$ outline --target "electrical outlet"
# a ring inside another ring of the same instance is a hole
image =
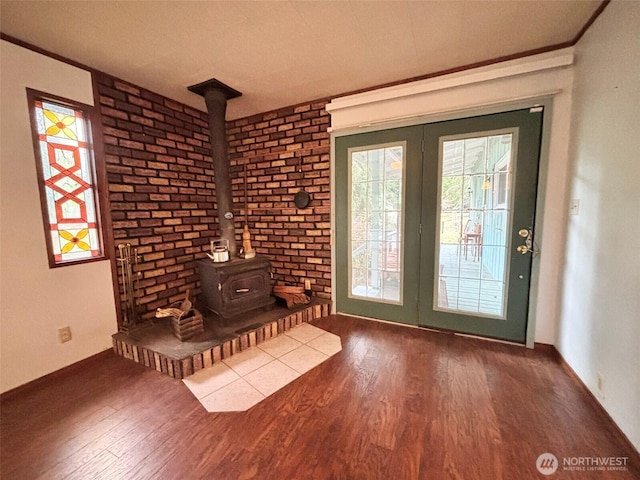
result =
[[[569,211],[570,215],[579,215],[580,209],[580,200],[578,199],[571,199],[569,207]]]
[[[604,398],[605,380],[605,379],[604,375],[599,372],[596,372],[597,378],[597,385],[596,385],[598,393],[600,397]]]
[[[58,329],[58,335],[59,343],[64,343],[68,342],[72,340],[72,335],[71,330],[69,326],[68,326]]]

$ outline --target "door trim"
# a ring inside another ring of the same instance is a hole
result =
[[[547,192],[547,182],[549,167],[549,153],[551,141],[551,131],[554,113],[554,94],[560,92],[550,92],[542,95],[515,101],[491,104],[480,107],[454,110],[394,121],[389,123],[364,126],[358,130],[330,131],[330,153],[331,229],[331,289],[332,313],[341,313],[336,311],[336,254],[335,231],[336,216],[335,212],[336,200],[336,181],[335,177],[336,167],[336,155],[335,148],[336,138],[360,133],[386,130],[403,126],[412,126],[437,122],[505,112],[515,110],[543,106],[545,113],[541,138],[538,180],[538,187],[534,223],[534,230],[538,239],[543,238],[545,203]],[[540,256],[535,256],[532,260],[528,318],[525,344],[527,348],[534,348],[537,319],[537,313],[538,289],[540,281]]]

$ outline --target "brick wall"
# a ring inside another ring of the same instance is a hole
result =
[[[194,261],[205,257],[204,251],[214,235],[211,229],[217,229],[217,218],[207,118],[206,114],[143,89],[102,74],[98,78],[99,101],[101,112],[114,244],[130,243],[140,253],[141,289],[140,309],[145,319],[153,317],[156,307],[163,307],[184,297],[184,293],[188,288],[193,296],[199,293],[198,276]]]
[[[246,172],[247,205],[248,209],[247,221],[252,234],[252,245],[259,255],[264,255],[270,258],[275,279],[280,283],[302,284],[305,279],[309,279],[314,296],[330,298],[331,255],[330,246],[330,139],[327,130],[331,120],[325,109],[326,101],[316,101],[229,122],[227,126],[235,206],[238,211],[236,228],[239,233],[244,223],[245,204],[244,193]],[[295,195],[301,188],[310,193],[312,200],[308,208],[298,210],[293,201]]]
[[[201,292],[195,261],[204,258],[211,239],[219,236],[215,190],[207,114],[102,73],[98,78],[99,103],[101,112],[114,245],[129,243],[140,253],[141,289],[140,310],[144,319],[152,318],[156,309],[182,299],[188,288],[193,299]],[[240,246],[245,217],[245,172],[248,210],[247,221],[252,233],[252,244],[257,253],[269,257],[276,282],[300,284],[308,278],[315,296],[330,298],[330,168],[329,117],[325,109],[326,101],[316,101],[227,123],[237,241]],[[313,197],[308,209],[296,209],[292,198],[302,187]]]

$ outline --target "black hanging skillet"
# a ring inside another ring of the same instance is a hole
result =
[[[307,208],[310,203],[311,199],[311,195],[302,188],[294,195],[294,203],[298,209],[302,209]],[[302,157],[299,158],[298,172],[302,174]]]
[[[303,190],[301,190],[295,194],[294,198],[294,202],[296,206],[298,209],[302,209],[306,208],[309,204],[311,200],[310,195],[309,193]]]

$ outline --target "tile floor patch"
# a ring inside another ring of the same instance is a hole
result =
[[[278,358],[300,346],[303,344],[297,340],[287,335],[281,335],[259,345],[257,347],[274,357]]]
[[[315,338],[327,332],[319,328],[307,323],[304,323],[285,332],[285,334],[301,342],[302,343],[306,343]]]
[[[232,356],[227,359],[223,360],[223,362],[234,370],[238,375],[243,376],[273,360],[273,357],[257,347],[252,347]]]
[[[274,360],[244,377],[245,380],[265,396],[269,396],[299,377],[299,373],[278,360]]]
[[[241,378],[237,373],[224,363],[218,363],[208,368],[200,370],[187,378],[183,379],[183,381],[196,397],[200,399]]]
[[[208,412],[245,411],[324,361],[342,350],[340,337],[309,324],[304,323],[268,341],[232,356],[215,365],[199,371],[183,380],[184,383],[199,400]]]
[[[329,356],[306,345],[303,345],[298,348],[282,356],[279,360],[300,373],[305,373],[329,358]]]
[[[204,397],[200,401],[208,412],[218,412],[241,411],[247,410],[265,398],[263,395],[242,378],[235,381]]]
[[[341,340],[338,336],[327,332],[315,338],[307,343],[307,345],[325,354],[326,355],[331,356],[337,353],[342,350]]]

